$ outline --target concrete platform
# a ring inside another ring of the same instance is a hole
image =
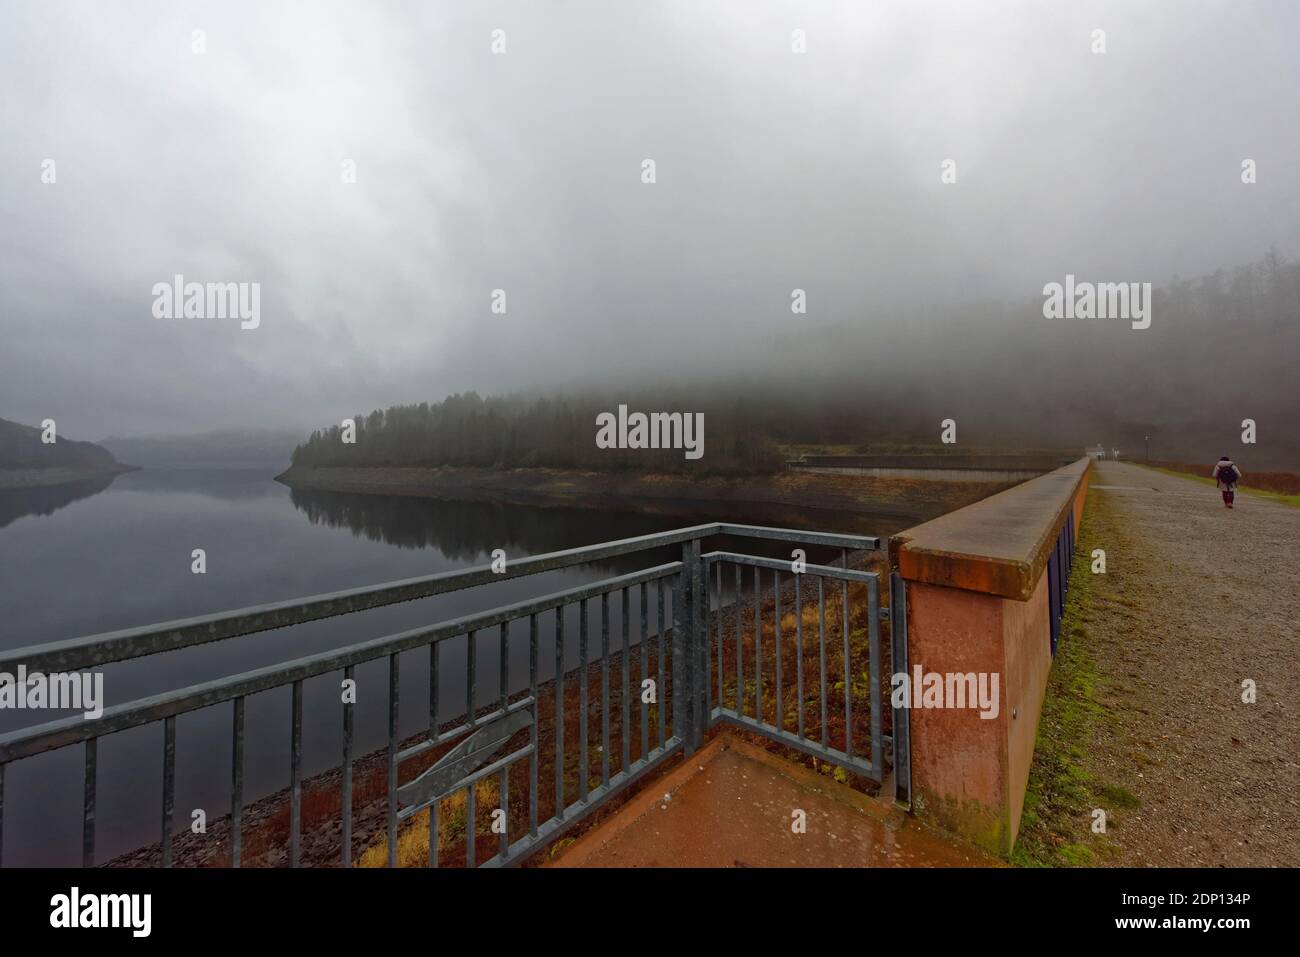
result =
[[[928,829],[882,800],[874,799],[725,733],[692,756],[686,763],[625,806],[618,814],[562,852],[549,866],[568,867],[813,867],[1000,866],[1001,861]],[[794,810],[806,812],[806,833],[793,833]]]

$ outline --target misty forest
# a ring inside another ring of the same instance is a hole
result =
[[[777,470],[791,445],[835,445],[862,452],[931,445],[939,452],[940,420],[955,418],[962,448],[1123,446],[1135,459],[1150,434],[1152,458],[1203,460],[1239,441],[1241,415],[1249,414],[1271,437],[1255,459],[1260,466],[1300,467],[1300,431],[1293,426],[1297,400],[1296,356],[1300,354],[1300,263],[1285,261],[1272,249],[1258,261],[1193,279],[1176,278],[1154,292],[1152,327],[1138,332],[1119,319],[1043,319],[1039,299],[1015,305],[972,303],[942,315],[894,316],[890,323],[848,323],[810,338],[792,326],[772,338],[769,365],[636,393],[588,390],[535,395],[456,394],[441,401],[395,406],[355,417],[356,442],[342,443],[339,424],[318,431],[293,451],[293,465],[319,468],[339,466],[553,468],[680,471],[726,474]],[[705,411],[705,457],[693,463],[674,450],[600,450],[593,442],[595,416],[623,402],[636,409]]]

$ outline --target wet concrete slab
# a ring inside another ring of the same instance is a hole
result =
[[[930,830],[882,800],[872,798],[730,735],[719,737],[607,821],[560,854],[550,866],[569,867],[945,867],[999,866],[1001,862],[971,847]],[[796,812],[803,812],[806,830],[795,833]]]

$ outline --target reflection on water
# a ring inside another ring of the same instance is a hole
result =
[[[0,489],[0,529],[23,517],[31,515],[37,516],[48,515],[80,499],[95,495],[111,485],[116,475],[111,474],[52,486],[11,489]]]
[[[826,514],[761,511],[735,505],[718,512],[646,513],[439,501],[411,497],[292,491],[262,471],[148,470],[64,489],[27,490],[9,498],[0,538],[0,647],[13,648],[485,564],[498,547],[515,558],[714,520],[838,530]],[[676,549],[665,549],[453,593],[108,666],[103,672],[107,704],[115,704],[519,601],[677,558]],[[13,763],[5,770],[4,841],[5,864],[76,864],[79,858],[84,751],[76,746]],[[161,724],[155,724],[102,738],[98,754],[97,860],[156,841],[161,799]],[[177,721],[176,820],[183,823],[192,808],[203,808],[210,820],[229,812],[231,709],[229,703],[180,716]],[[286,786],[289,766],[289,689],[282,688],[247,699],[244,794],[249,802]],[[304,773],[337,767],[342,743],[337,673],[309,680],[304,685]],[[383,660],[357,667],[356,753],[382,746],[387,738],[387,665]],[[402,735],[415,733],[428,722],[428,652],[421,648],[402,656],[399,723]],[[441,717],[448,719],[463,709],[467,642],[462,637],[445,643],[440,659]],[[512,692],[526,684],[528,628],[511,633],[509,680]],[[58,713],[0,710],[0,732],[53,719]],[[482,635],[480,677],[489,696],[494,682],[492,635]],[[541,681],[553,671],[554,619],[544,615]],[[567,662],[576,663],[577,615],[571,608],[563,624]],[[207,574],[191,573],[193,548],[206,550]],[[632,622],[640,620],[635,589],[628,602]],[[610,613],[619,621],[620,597],[615,594]],[[788,555],[788,547],[772,546],[765,553]]]
[[[296,489],[290,491],[291,502],[315,524],[348,529],[356,536],[402,548],[433,548],[458,563],[467,563],[499,547],[512,557],[538,554],[674,528],[691,522],[669,516],[570,508],[540,508],[496,503],[443,501],[409,496],[383,496]],[[644,567],[645,557],[632,557],[632,566]]]
[[[894,516],[844,515],[824,510],[763,503],[686,503],[656,502],[653,511],[624,511],[556,506],[542,507],[504,503],[444,501],[414,496],[361,494],[292,488],[289,500],[315,524],[348,529],[356,536],[402,548],[432,548],[461,565],[502,547],[510,557],[544,553],[716,521],[860,534],[886,535],[915,522]],[[608,560],[602,567],[626,571],[645,567],[649,558],[667,562],[679,556],[672,548]],[[763,543],[747,540],[748,550],[783,556],[789,549],[763,547]],[[727,548],[737,543],[718,541]]]

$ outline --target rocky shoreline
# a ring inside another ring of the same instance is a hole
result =
[[[721,506],[757,509],[767,523],[780,524],[784,514],[793,525],[798,514],[814,510],[835,514],[835,527],[847,532],[880,532],[879,518],[891,518],[900,529],[978,500],[1015,483],[955,483],[789,471],[749,476],[612,473],[539,469],[342,467],[317,469],[292,467],[275,478],[292,488],[354,493],[420,496],[452,501],[503,502],[522,505],[634,510],[651,513],[718,515]]]
[[[113,477],[119,474],[139,470],[135,466],[116,464],[106,467],[91,466],[78,466],[14,469],[0,468],[0,490],[51,487],[96,479]]]

